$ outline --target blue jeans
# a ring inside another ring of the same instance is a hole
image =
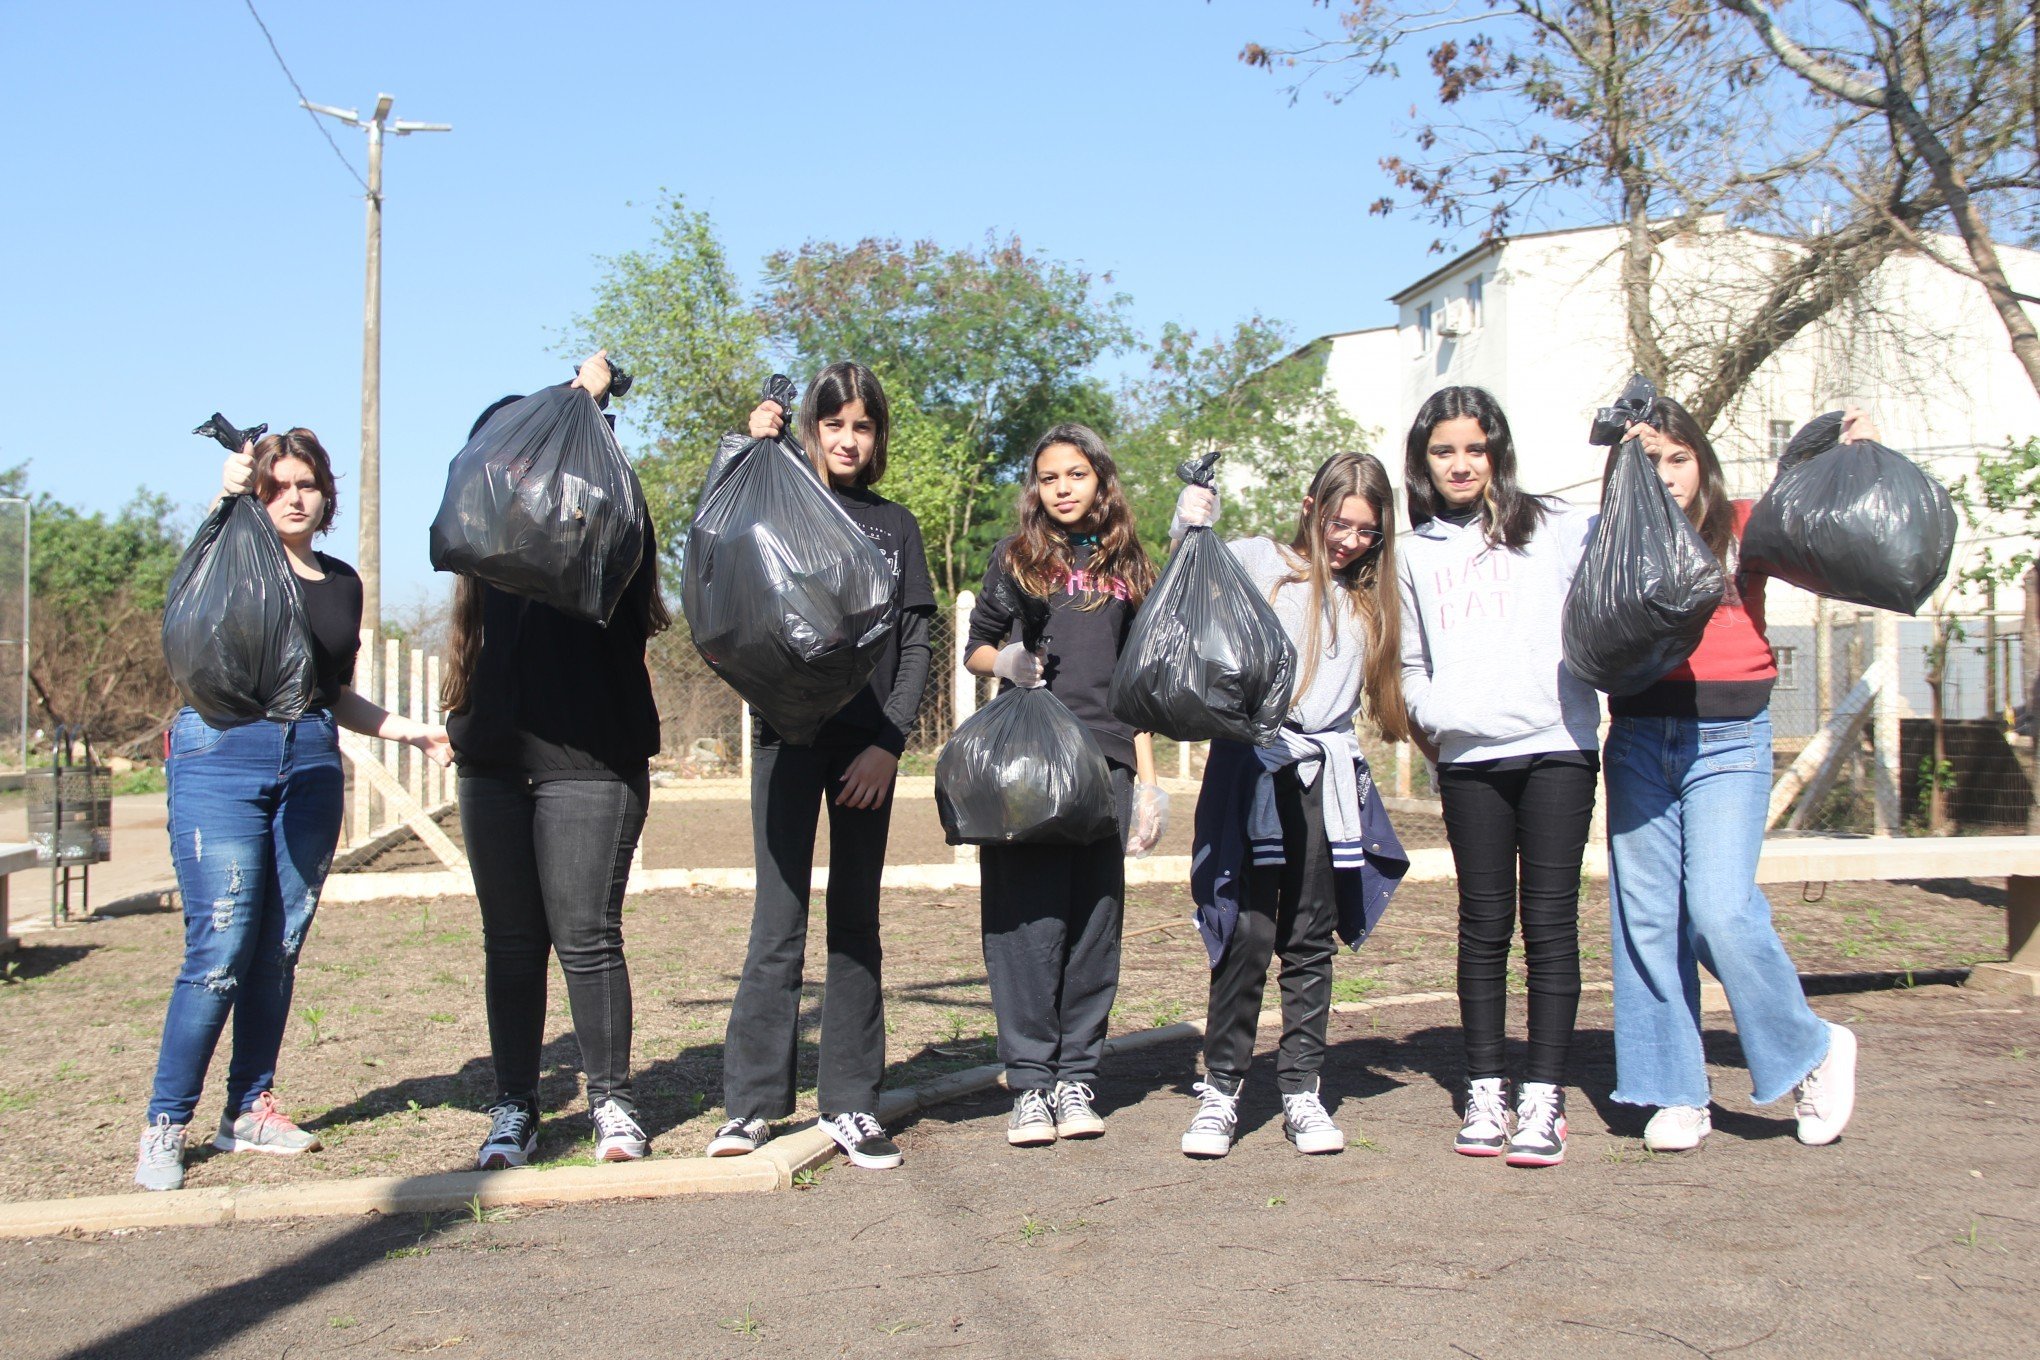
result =
[[[1758,1105],[1784,1097],[1826,1056],[1830,1031],[1806,1004],[1798,974],[1773,926],[1769,902],[1754,883],[1767,817],[1772,768],[1771,726],[1767,711],[1749,720],[1616,717],[1606,747],[1615,1031],[1618,1080],[1613,1100],[1642,1106],[1707,1106],[1710,1093],[1702,1049],[1698,965],[1720,980],[1729,999]]]
[[[215,1047],[231,1014],[234,1026],[227,1094],[228,1114],[240,1115],[271,1087],[292,998],[296,964],[336,847],[343,809],[344,777],[333,719],[321,709],[290,723],[258,721],[220,730],[186,707],[172,723],[167,764],[169,837],[185,916],[185,956],[171,993],[148,1116],[187,1125],[195,1112]]]

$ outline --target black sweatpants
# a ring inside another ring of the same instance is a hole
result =
[[[877,809],[853,809],[834,802],[846,769],[868,744],[846,743],[798,747],[780,744],[754,746],[751,796],[757,887],[747,955],[727,1028],[724,1057],[725,1104],[731,1117],[781,1119],[795,1109],[800,1009],[816,831],[822,806],[828,811],[830,855],[826,908],[827,964],[821,1018],[817,1097],[823,1113],[875,1112],[885,1057],[878,904],[892,808],[892,789]]]
[[[1578,940],[1578,901],[1583,853],[1594,804],[1598,767],[1570,753],[1563,757],[1534,756],[1526,768],[1499,769],[1447,764],[1438,770],[1444,820],[1454,859],[1460,897],[1458,981],[1468,1080],[1503,1076],[1507,968],[1519,897],[1528,975],[1528,1064],[1524,1080],[1562,1084],[1581,991]]]
[[[1281,957],[1279,980],[1283,1026],[1277,1057],[1277,1086],[1284,1095],[1316,1090],[1325,1052],[1336,942],[1337,908],[1330,846],[1324,825],[1321,789],[1304,790],[1293,765],[1274,772],[1274,794],[1282,828],[1285,864],[1249,868],[1246,898],[1233,934],[1210,977],[1204,1057],[1206,1072],[1234,1086],[1246,1076],[1254,1052],[1257,1024],[1272,958]]]
[[[1025,844],[981,847],[981,923],[984,955],[998,1029],[998,1052],[1011,1090],[1047,1089],[1059,1081],[1095,1083],[1119,980],[1125,873],[1125,839],[1130,821],[1132,772],[1115,762],[1111,766],[1118,834],[1084,846]]]
[[[484,940],[486,1010],[499,1098],[535,1106],[545,1028],[549,951],[560,958],[591,1108],[608,1098],[634,1109],[631,1075],[632,995],[620,919],[632,858],[645,820],[649,789],[644,774],[632,781],[561,779],[545,781],[462,773],[456,782],[462,829],[479,903]]]

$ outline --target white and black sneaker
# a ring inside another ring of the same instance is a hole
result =
[[[1213,1077],[1194,1085],[1193,1090],[1200,1098],[1200,1108],[1180,1141],[1183,1155],[1198,1158],[1222,1158],[1231,1151],[1238,1125],[1237,1107],[1242,1083],[1227,1084],[1223,1078]]]
[[[1314,1085],[1311,1090],[1281,1096],[1284,1109],[1284,1135],[1300,1153],[1314,1155],[1343,1152],[1346,1142],[1343,1132],[1332,1119],[1322,1103],[1319,1092]]]
[[[1062,1138],[1086,1139],[1101,1136],[1105,1130],[1104,1121],[1094,1107],[1095,1095],[1091,1088],[1083,1082],[1057,1081],[1050,1098],[1057,1135]]]
[[[1490,1077],[1470,1081],[1466,1095],[1462,1125],[1455,1140],[1455,1151],[1467,1156],[1490,1157],[1502,1155],[1507,1149],[1510,1131],[1509,1116],[1504,1078]]]
[[[766,1120],[754,1118],[732,1118],[718,1128],[707,1145],[706,1155],[710,1157],[725,1157],[746,1155],[757,1150],[768,1138],[769,1126]]]
[[[1514,1132],[1509,1143],[1506,1164],[1518,1167],[1538,1167],[1559,1165],[1564,1159],[1567,1129],[1563,1088],[1551,1083],[1525,1081],[1519,1088]]]
[[[1056,1141],[1058,1132],[1055,1118],[1050,1106],[1047,1092],[1040,1089],[1027,1089],[1016,1093],[1006,1135],[1009,1144],[1018,1147],[1050,1146]]]
[[[537,1142],[537,1120],[534,1112],[516,1101],[504,1101],[487,1110],[491,1120],[489,1133],[477,1154],[476,1166],[481,1170],[501,1170],[527,1166]]]
[[[898,1167],[903,1161],[901,1150],[886,1134],[881,1124],[872,1114],[864,1111],[819,1116],[818,1124],[844,1151],[852,1165],[864,1169],[890,1169]]]
[[[649,1140],[631,1111],[614,1099],[606,1099],[593,1109],[592,1114],[598,1136],[594,1155],[596,1160],[608,1162],[640,1160],[648,1155]]]

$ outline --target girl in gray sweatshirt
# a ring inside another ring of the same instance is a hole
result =
[[[1407,438],[1405,480],[1412,524],[1400,557],[1402,687],[1412,726],[1433,760],[1460,892],[1458,982],[1469,1084],[1455,1150],[1470,1156],[1505,1156],[1511,1165],[1540,1166],[1561,1162],[1565,1146],[1564,1067],[1579,998],[1578,888],[1598,772],[1598,697],[1564,668],[1560,616],[1590,525],[1585,512],[1520,491],[1506,415],[1483,388],[1441,388],[1421,407]],[[1511,1116],[1504,1059],[1507,962],[1520,903],[1529,980],[1529,1061]]]

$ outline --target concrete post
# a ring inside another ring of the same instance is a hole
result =
[[[1883,677],[1875,703],[1873,723],[1873,778],[1875,801],[1875,831],[1880,837],[1896,834],[1902,819],[1899,794],[1900,782],[1900,714],[1903,701],[1900,691],[1899,624],[1897,615],[1882,612],[1875,622],[1876,654],[1870,666]]]

